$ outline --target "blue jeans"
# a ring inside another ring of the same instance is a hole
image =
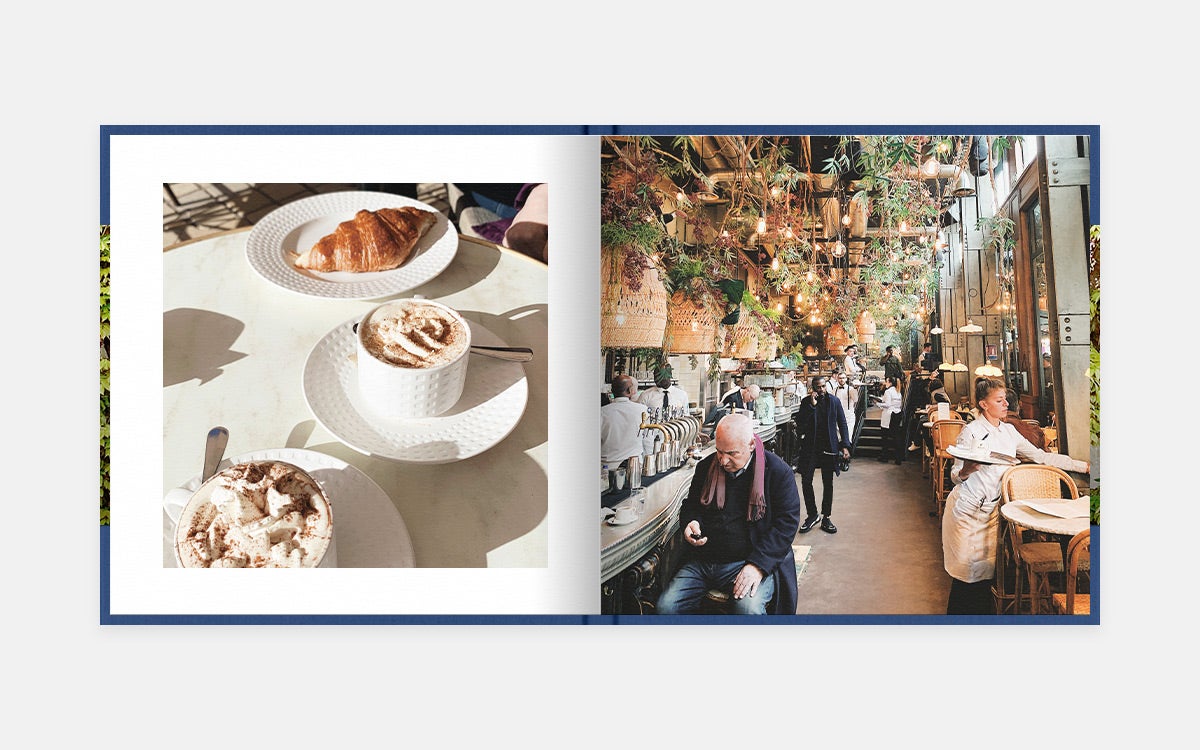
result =
[[[693,614],[699,611],[706,592],[712,588],[718,588],[731,596],[729,601],[733,614],[746,615],[765,615],[767,606],[773,596],[775,583],[773,575],[766,574],[753,595],[738,599],[732,597],[733,582],[746,563],[742,561],[728,563],[686,562],[664,588],[657,601],[656,610],[657,614]]]

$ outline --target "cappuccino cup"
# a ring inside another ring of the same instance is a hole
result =
[[[328,498],[320,484],[300,467],[281,461],[264,460],[234,464],[200,485],[180,512],[174,536],[176,566],[189,568],[252,567],[336,568],[332,511]]]
[[[622,505],[614,508],[614,514],[613,518],[615,523],[622,524],[629,523],[637,519],[637,511],[632,505]]]
[[[364,405],[376,415],[390,419],[406,419],[438,416],[453,407],[461,396],[465,382],[471,342],[469,323],[457,311],[439,302],[418,298],[388,301],[369,311],[358,324],[356,340],[358,388]]]

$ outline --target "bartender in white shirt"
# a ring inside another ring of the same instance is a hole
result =
[[[857,363],[858,349],[857,344],[851,344],[845,348],[846,356],[843,363],[843,368],[849,379],[852,384],[860,382],[865,370]]]
[[[637,401],[652,411],[659,410],[662,419],[670,419],[672,413],[686,413],[688,406],[688,397],[685,391],[678,386],[671,383],[671,374],[669,370],[662,370],[657,375],[655,386],[640,393],[637,397]]]
[[[612,392],[614,397],[611,403],[601,407],[601,424],[600,428],[601,450],[601,461],[608,464],[610,469],[616,469],[621,463],[634,456],[640,456],[642,452],[642,442],[640,436],[641,425],[646,421],[647,411],[646,406],[634,400],[637,394],[637,381],[630,375],[617,375],[612,382]]]
[[[832,380],[827,383],[827,387],[831,395],[837,398],[842,404],[846,418],[849,435],[853,436],[856,420],[856,408],[859,394],[858,389],[848,384],[847,372],[839,371]]]

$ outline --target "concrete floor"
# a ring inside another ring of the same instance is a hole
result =
[[[832,519],[839,533],[827,534],[818,527],[797,536],[795,544],[810,546],[809,560],[798,581],[798,610],[799,615],[944,615],[951,580],[943,567],[939,519],[930,516],[933,506],[930,478],[922,476],[917,452],[912,452],[902,465],[878,462],[873,456],[853,459],[850,471],[834,479]],[[821,495],[819,471],[814,480],[819,508]]]

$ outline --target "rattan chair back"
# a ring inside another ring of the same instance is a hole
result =
[[[1007,469],[1001,480],[1001,495],[1004,502],[1037,498],[1056,498],[1065,497],[1073,500],[1078,497],[1078,490],[1074,481],[1065,471],[1056,467],[1039,464],[1024,464]]]
[[[1090,571],[1090,528],[1073,536],[1067,547],[1067,570],[1064,593],[1054,593],[1052,599],[1055,609],[1062,614],[1074,615],[1079,614],[1090,614],[1090,594],[1077,594],[1079,571]]]

